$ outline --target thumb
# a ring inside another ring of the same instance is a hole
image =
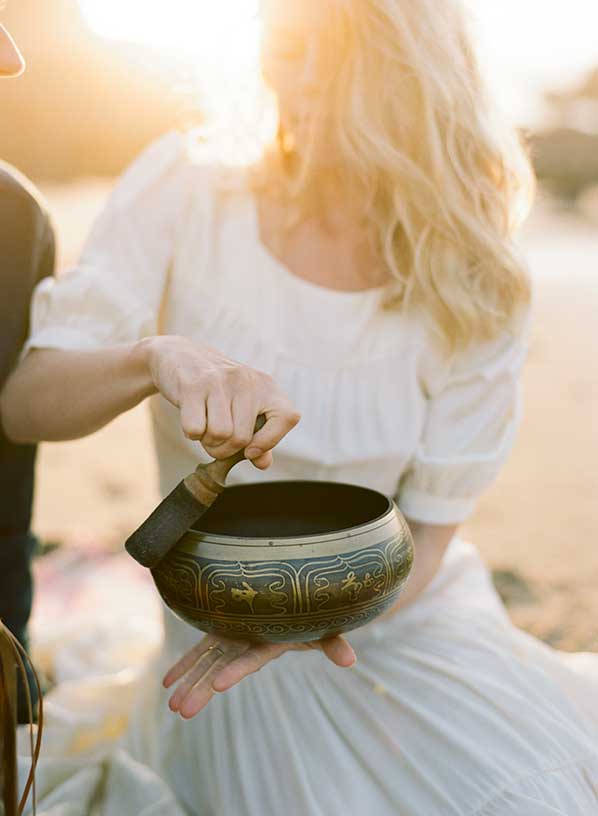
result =
[[[346,639],[339,635],[328,638],[322,639],[319,643],[321,649],[329,660],[339,667],[351,668],[356,662],[356,655],[352,647]]]
[[[273,461],[273,455],[271,451],[269,451],[251,460],[252,464],[259,469],[264,470],[270,467]]]

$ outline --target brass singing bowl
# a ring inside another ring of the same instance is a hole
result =
[[[201,518],[197,529],[191,528],[152,572],[158,590],[165,603],[180,619],[203,631],[258,641],[285,642],[310,641],[359,628],[390,608],[396,601],[407,580],[413,561],[413,542],[408,526],[394,502],[376,491],[347,484],[311,481],[287,481],[259,483],[227,487],[221,497]]]

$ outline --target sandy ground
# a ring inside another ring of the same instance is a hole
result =
[[[464,528],[465,535],[476,543],[494,570],[496,581],[515,622],[551,643],[566,649],[598,649],[598,317],[598,229],[592,222],[543,202],[529,222],[524,241],[536,286],[536,306],[532,346],[524,377],[525,415],[516,447],[495,486],[481,499],[477,511]],[[75,442],[43,445],[39,454],[34,526],[43,538],[72,546],[117,548],[157,502],[154,461],[147,413],[143,406],[120,417],[108,427],[86,439]],[[45,189],[59,230],[62,268],[74,261],[90,223],[100,207],[110,186],[103,182],[88,181],[63,187]]]

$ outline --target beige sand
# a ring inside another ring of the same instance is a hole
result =
[[[546,201],[536,211],[526,230],[525,246],[536,284],[536,304],[533,340],[525,377],[525,416],[515,450],[494,487],[486,495],[463,532],[478,545],[496,572],[497,582],[517,623],[559,647],[570,649],[598,649],[598,451],[598,229],[573,214],[564,214]],[[39,458],[35,526],[41,536],[71,545],[117,547],[156,504],[155,471],[147,412],[140,406],[91,437],[76,442],[44,445]],[[84,236],[107,191],[107,184],[89,182],[46,190],[62,240],[61,267],[74,262]]]

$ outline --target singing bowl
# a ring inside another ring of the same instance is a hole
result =
[[[258,641],[283,642],[309,641],[349,631],[366,624],[393,605],[404,587],[413,562],[413,542],[408,526],[394,502],[376,491],[346,484],[310,481],[263,482],[229,487],[201,519],[197,529],[191,528],[152,571],[154,582],[166,605],[182,620],[203,631]]]

